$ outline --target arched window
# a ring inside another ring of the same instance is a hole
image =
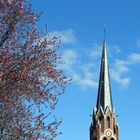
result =
[[[110,128],[110,117],[108,115],[107,120],[107,128]]]
[[[105,138],[104,136],[103,140],[107,140],[106,136]]]
[[[113,138],[109,139],[112,140],[116,140]]]

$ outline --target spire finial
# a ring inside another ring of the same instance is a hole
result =
[[[106,25],[104,25],[104,40],[106,40]]]

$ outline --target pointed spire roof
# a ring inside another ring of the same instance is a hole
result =
[[[107,53],[106,37],[106,31],[104,28],[104,38],[103,47],[102,54],[101,63],[100,74],[99,85],[98,90],[97,105],[97,110],[101,109],[100,108],[101,106],[104,112],[108,106],[111,112],[112,110],[113,112],[113,105],[112,100],[111,89],[110,85],[109,70],[108,64]]]

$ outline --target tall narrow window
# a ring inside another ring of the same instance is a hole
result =
[[[107,120],[107,128],[110,128],[110,117],[108,115]]]
[[[99,116],[99,121],[102,127],[103,124],[103,121],[101,116]]]
[[[114,134],[116,134],[116,127],[114,127]]]

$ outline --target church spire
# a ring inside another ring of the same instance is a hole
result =
[[[112,102],[112,97],[110,84],[109,73],[108,63],[107,54],[106,35],[106,31],[104,28],[104,38],[102,54],[101,62],[100,75],[98,91],[97,104],[93,111],[92,120],[92,122],[90,128],[90,140],[120,140],[119,135],[119,128],[117,120],[116,115]]]
[[[113,111],[112,97],[111,92],[110,82],[109,73],[108,63],[107,54],[106,36],[106,31],[104,27],[104,39],[103,46],[102,55],[101,62],[100,75],[99,84],[98,91],[97,106],[97,110],[99,110],[100,106],[103,110],[104,112],[106,108],[109,107],[110,111]]]

